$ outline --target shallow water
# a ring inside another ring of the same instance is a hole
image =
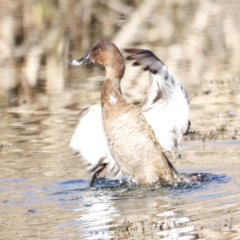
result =
[[[78,116],[69,110],[64,110],[56,114],[33,115],[12,114],[1,111],[0,122],[0,159],[1,163],[0,176],[0,210],[1,214],[0,227],[0,239],[115,239],[240,239],[240,194],[239,161],[240,152],[239,141],[205,142],[188,142],[184,143],[185,154],[183,159],[172,161],[178,170],[185,173],[202,173],[203,182],[197,185],[190,186],[166,187],[157,186],[149,188],[141,188],[137,186],[131,186],[107,179],[99,179],[94,188],[89,187],[88,176],[77,157],[73,156],[67,146],[78,120]]]

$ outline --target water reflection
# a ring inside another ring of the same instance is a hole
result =
[[[181,215],[176,211],[167,211],[169,212],[164,212],[157,215],[158,216],[162,218],[162,220],[157,222],[155,226],[156,235],[161,236],[161,238],[166,239],[184,239],[189,240],[198,238],[196,234],[191,234],[191,232],[195,231],[196,227],[194,226],[187,226],[186,224],[190,222],[191,221],[189,217],[181,217]]]
[[[143,188],[136,186],[132,188],[126,185],[114,185],[112,181],[102,179],[97,188],[90,188],[88,180],[79,179],[64,181],[54,181],[42,182],[40,186],[27,179],[17,179],[3,180],[0,183],[5,188],[1,190],[5,193],[13,192],[1,202],[6,210],[18,206],[23,207],[22,214],[33,215],[39,220],[42,211],[51,211],[51,215],[46,215],[43,221],[56,223],[51,226],[51,230],[55,235],[60,229],[64,232],[65,227],[72,233],[67,235],[83,239],[133,238],[156,239],[160,237],[164,239],[197,239],[201,234],[199,226],[203,226],[201,222],[206,216],[203,212],[207,212],[209,221],[215,221],[215,214],[221,211],[223,204],[225,209],[231,203],[222,201],[229,193],[223,189],[233,187],[229,178],[224,175],[212,175],[206,182],[194,188],[161,187]],[[225,222],[215,222],[215,226],[232,227],[233,223],[231,215]],[[218,191],[211,194],[216,185]],[[59,209],[53,213],[50,208]],[[60,218],[67,213],[68,217]],[[212,207],[208,209],[204,208],[208,205]],[[217,202],[212,201],[218,198]],[[6,215],[3,219],[7,219]]]
[[[78,208],[72,209],[80,214],[75,220],[79,226],[77,229],[77,235],[89,239],[94,239],[116,237],[152,238],[159,236],[164,239],[197,239],[199,235],[195,233],[196,227],[184,209],[186,201],[194,201],[193,195],[196,193],[204,196],[203,192],[208,192],[212,190],[211,185],[218,185],[223,188],[222,184],[229,183],[229,178],[223,175],[218,176],[206,174],[207,177],[203,183],[194,188],[189,187],[187,188],[169,188],[164,187],[150,188],[141,188],[135,185],[132,189],[127,185],[121,184],[107,179],[103,179],[98,183],[98,187],[94,189],[89,189],[87,181],[81,180],[75,180],[58,183],[58,191],[49,196],[54,196],[58,195],[60,202],[65,201],[71,201],[78,198]],[[182,199],[183,208],[179,208],[174,199]],[[216,193],[211,199],[218,197]],[[205,198],[205,200],[210,198],[205,194]]]
[[[201,175],[202,183],[193,185],[181,185],[168,187],[158,186],[147,188],[124,184],[115,180],[105,179],[98,179],[94,188],[90,188],[88,177],[78,158],[74,157],[67,147],[76,123],[76,113],[65,111],[54,115],[33,115],[32,118],[22,116],[18,118],[9,114],[2,114],[0,120],[1,144],[0,159],[1,163],[0,178],[0,208],[1,216],[0,225],[1,237],[5,239],[13,239],[17,238],[28,239],[56,238],[71,239],[130,239],[196,239],[200,238],[225,239],[238,239],[240,217],[239,164],[239,145],[218,143],[210,144],[203,149],[202,142],[186,144],[184,148],[186,154],[179,163],[175,162],[176,168],[182,173]]]

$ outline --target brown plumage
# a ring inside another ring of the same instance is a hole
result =
[[[124,73],[125,64],[124,59],[121,53],[113,43],[105,41],[99,43],[84,56],[80,59],[70,62],[70,65],[80,65],[92,62],[101,65],[106,69],[106,79],[103,85],[101,93],[102,113],[103,125],[107,140],[110,152],[112,156],[119,166],[124,174],[133,180],[143,185],[148,185],[160,181],[176,182],[184,180],[184,177],[178,173],[167,158],[163,153],[161,148],[152,129],[145,119],[138,107],[127,102],[123,97],[121,92],[120,83]]]

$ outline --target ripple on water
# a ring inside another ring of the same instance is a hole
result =
[[[199,237],[191,232],[196,231],[196,226],[192,225],[188,226],[191,221],[191,218],[184,216],[185,211],[173,210],[169,210],[175,205],[172,200],[176,199],[185,201],[189,199],[201,201],[212,199],[229,193],[223,190],[225,185],[232,180],[224,174],[195,173],[202,176],[199,184],[164,187],[159,185],[148,188],[143,188],[137,185],[126,184],[116,180],[112,180],[105,178],[97,179],[95,188],[90,188],[88,180],[78,179],[55,183],[51,193],[46,196],[50,197],[57,198],[60,205],[65,205],[61,202],[68,202],[68,206],[71,206],[72,210],[80,214],[75,220],[78,226],[76,235],[86,238],[114,236],[116,233],[120,234],[130,234],[130,229],[135,229],[135,234],[138,232],[136,229],[145,228],[149,229],[145,232],[145,237],[149,237],[152,233],[166,239],[170,236],[174,239],[181,236],[184,239],[195,239]],[[69,202],[76,201],[77,206],[73,207]],[[140,219],[145,219],[139,226]],[[152,205],[150,209],[146,206]],[[144,213],[144,209],[149,210]],[[153,214],[154,209],[157,214]],[[122,219],[122,223],[117,219]],[[63,226],[60,223],[59,227]]]
[[[17,238],[26,239],[61,239],[72,239],[76,238],[85,239],[105,239],[109,238],[130,239],[194,239],[198,238],[219,239],[233,239],[235,233],[235,239],[239,239],[240,203],[239,172],[239,141],[205,142],[204,149],[202,142],[185,144],[186,155],[181,166],[184,172],[200,174],[201,178],[200,184],[181,184],[165,187],[158,185],[145,188],[130,183],[107,179],[97,179],[94,189],[89,187],[89,181],[83,178],[87,177],[78,160],[66,149],[76,124],[76,116],[59,113],[55,116],[30,116],[37,121],[28,122],[29,117],[22,116],[17,119],[8,115],[1,119],[0,129],[2,140],[1,156],[0,204],[1,219],[0,230],[2,239],[13,239]],[[192,165],[194,169],[185,169]]]
[[[16,194],[21,193],[21,200],[15,201],[11,198],[4,204],[11,205],[26,205],[25,214],[29,215],[40,216],[42,204],[53,204],[60,207],[62,212],[71,212],[75,213],[74,221],[65,220],[63,219],[54,226],[61,229],[70,228],[74,228],[75,236],[87,239],[131,236],[149,238],[154,235],[154,239],[160,237],[164,239],[195,239],[199,237],[196,233],[196,225],[193,220],[197,216],[189,216],[184,206],[195,203],[199,206],[207,200],[213,200],[224,196],[234,192],[236,188],[228,188],[228,184],[231,184],[231,178],[223,174],[200,173],[190,174],[200,176],[201,180],[198,184],[170,186],[166,187],[159,185],[143,188],[138,185],[105,178],[97,179],[94,189],[89,187],[89,181],[85,179],[75,179],[64,181],[49,181],[44,185],[39,186],[29,185],[29,181],[25,179],[0,180],[3,185],[8,185],[14,183],[18,183],[22,185],[17,188]],[[232,203],[232,200],[219,201],[214,205],[226,204]],[[214,172],[214,169],[208,169],[209,172]],[[191,169],[186,172],[194,172]],[[213,207],[215,206],[210,204],[208,205]]]
[[[8,178],[10,172],[14,173],[12,179],[6,179],[0,180],[0,190],[2,197],[2,207],[0,211],[6,211],[2,215],[3,226],[11,226],[12,222],[19,227],[19,232],[27,234],[27,230],[31,231],[42,226],[50,231],[46,231],[46,237],[59,238],[104,239],[110,238],[157,239],[194,239],[201,238],[203,230],[198,226],[205,227],[209,231],[210,227],[220,229],[228,229],[233,225],[234,219],[231,214],[233,207],[227,207],[239,203],[239,183],[236,178],[221,169],[183,169],[186,174],[198,176],[201,180],[198,184],[181,184],[166,186],[159,185],[143,188],[135,184],[104,178],[97,179],[94,188],[90,188],[88,179],[76,178],[81,175],[73,175],[75,179],[65,180],[66,170],[70,172],[74,170],[78,173],[79,169],[75,169],[75,165],[70,163],[74,159],[61,157],[61,161],[54,160],[66,154],[65,150],[52,156],[53,149],[60,149],[59,147],[47,148],[49,144],[45,138],[38,138],[36,146],[35,135],[30,135],[33,145],[27,145],[33,157],[25,158],[20,155],[13,154],[9,157],[6,151],[1,154],[9,158],[9,162],[5,161],[3,171],[5,178]],[[46,150],[46,154],[39,155],[38,160],[32,152],[33,147],[37,149]],[[199,156],[203,153],[207,156],[208,152],[195,146],[199,155],[192,156]],[[42,179],[34,180],[36,175],[49,176],[46,181]],[[0,229],[10,236],[11,227],[6,230]],[[19,221],[15,219],[16,213],[20,216]],[[36,221],[36,226],[32,220],[33,216]],[[228,146],[234,145],[229,141]],[[56,134],[59,138],[59,130]],[[219,150],[215,149],[214,154]],[[27,176],[32,178],[23,178]],[[14,160],[14,164],[10,161]]]

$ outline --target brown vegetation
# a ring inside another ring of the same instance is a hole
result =
[[[90,72],[85,73],[89,68],[84,67],[80,70],[76,68],[68,68],[68,60],[78,58],[97,42],[104,40],[111,40],[121,49],[134,47],[151,49],[174,72],[187,89],[190,97],[193,112],[198,113],[193,117],[209,117],[214,111],[216,117],[222,111],[227,115],[235,116],[236,123],[239,124],[239,117],[236,121],[236,116],[239,116],[240,60],[240,6],[238,0],[224,1],[207,1],[178,0],[172,1],[122,0],[80,0],[56,0],[52,1],[44,0],[21,0],[17,1],[0,1],[0,98],[10,105],[19,105],[36,101],[40,104],[42,109],[49,110],[75,106],[82,107],[99,100],[99,91],[103,78],[98,76],[102,75],[97,67],[92,67]],[[132,102],[139,102],[142,98],[148,83],[140,68],[133,68],[128,66],[122,85],[123,91],[127,99]],[[225,129],[229,127],[221,123],[216,129]],[[211,108],[206,102],[214,102]],[[197,125],[201,125],[200,121]]]

